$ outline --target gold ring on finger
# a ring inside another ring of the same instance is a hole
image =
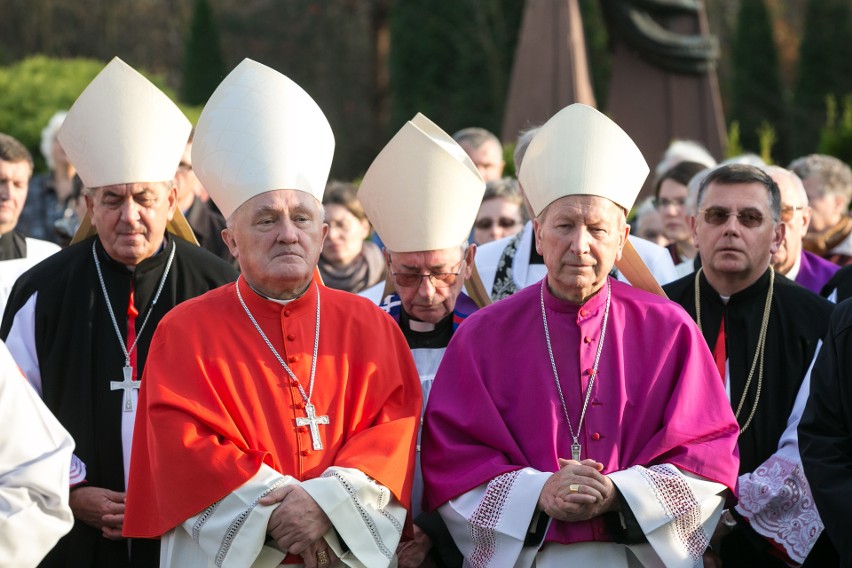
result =
[[[323,566],[329,564],[330,559],[328,553],[324,550],[319,550],[316,555],[317,561],[319,565]]]
[[[579,493],[580,485],[578,484],[570,484],[568,488],[571,493]]]

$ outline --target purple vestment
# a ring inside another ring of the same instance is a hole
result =
[[[541,284],[533,285],[470,316],[457,330],[445,354],[436,377],[426,411],[421,458],[426,487],[425,507],[431,510],[501,474],[527,467],[548,473],[558,469],[557,458],[570,459],[572,441],[558,395],[545,340],[540,303]],[[610,315],[597,374],[579,440],[582,445],[582,459],[591,458],[603,463],[605,474],[639,465],[669,464],[734,489],[739,465],[736,450],[738,427],[710,352],[695,324],[677,304],[608,278],[612,291]],[[555,360],[571,423],[576,431],[600,336],[606,298],[606,287],[581,306],[555,298],[544,286],[544,298]],[[552,522],[545,540],[566,543],[612,539],[601,516],[584,523]]]
[[[803,250],[801,256],[800,269],[794,281],[807,288],[816,294],[820,294],[822,288],[828,281],[840,268],[840,266],[808,251]]]

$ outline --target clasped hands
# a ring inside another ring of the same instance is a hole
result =
[[[118,540],[122,538],[122,533],[126,494],[99,487],[85,486],[70,491],[69,505],[76,518],[101,531],[103,537],[112,540]]]
[[[302,556],[306,568],[326,568],[335,564],[339,560],[323,538],[332,525],[328,517],[311,496],[300,485],[290,484],[276,489],[259,501],[260,505],[278,505],[270,517],[267,528],[267,533],[275,539],[280,549],[289,553]]]
[[[584,521],[618,509],[619,505],[614,484],[608,477],[602,474],[603,464],[590,459],[581,461],[560,459],[559,463],[560,469],[546,481],[538,500],[538,508],[554,519],[570,522]]]

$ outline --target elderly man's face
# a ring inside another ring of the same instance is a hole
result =
[[[809,232],[819,233],[828,229],[838,223],[846,212],[843,197],[836,194],[824,192],[822,176],[817,174],[808,177],[802,180],[812,211]]]
[[[434,324],[439,322],[452,312],[465,280],[471,275],[476,245],[470,245],[463,257],[460,246],[439,250],[402,253],[387,252],[389,277],[393,278],[396,289],[406,313],[416,320]],[[438,278],[424,276],[428,274],[444,274]],[[452,273],[459,273],[455,276],[448,276]]]
[[[505,163],[502,156],[500,147],[494,141],[487,141],[477,148],[473,148],[468,144],[461,144],[462,147],[471,159],[481,175],[486,182],[501,179]]]
[[[753,283],[768,268],[771,255],[777,251],[784,237],[784,224],[771,219],[768,190],[763,184],[755,182],[725,185],[711,183],[706,189],[694,223],[694,237],[700,253],[703,267],[709,278],[725,284],[727,291],[740,291]]]
[[[770,175],[779,187],[781,200],[782,221],[785,226],[785,236],[778,249],[772,258],[772,264],[776,271],[782,274],[787,274],[793,267],[797,259],[802,255],[802,242],[808,228],[810,216],[810,210],[807,201],[801,191],[793,185],[787,176]]]
[[[549,288],[555,296],[579,304],[583,303],[602,288],[615,262],[620,259],[629,230],[624,219],[624,212],[619,206],[606,198],[586,195],[571,195],[559,199],[550,204],[534,222],[537,252],[542,255],[547,268]]]
[[[18,220],[26,199],[29,181],[32,171],[30,164],[26,161],[11,162],[0,159],[0,235],[5,234],[13,230],[17,224]]]
[[[296,190],[273,190],[253,197],[236,210],[222,234],[233,256],[238,260],[241,271],[248,284],[257,291],[269,297],[280,299],[288,299],[301,295],[310,283],[329,227],[323,221],[323,215],[317,200],[308,193]]]
[[[113,185],[96,188],[86,198],[87,207],[91,220],[108,255],[116,261],[129,266],[135,266],[155,253],[162,244],[167,224],[173,217],[176,204],[176,191],[172,182],[133,183]]]

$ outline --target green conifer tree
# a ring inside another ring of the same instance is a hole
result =
[[[219,42],[219,38],[213,14],[207,0],[196,0],[194,7],[190,31],[185,46],[183,62],[183,76],[181,90],[181,101],[191,105],[203,105],[224,77],[225,73],[225,66]]]
[[[732,48],[731,120],[739,121],[742,146],[746,152],[758,153],[761,149],[760,132],[764,121],[775,130],[778,152],[782,155],[786,139],[785,117],[782,87],[779,70],[779,60],[769,14],[763,0],[742,0],[737,16],[737,23]],[[778,156],[784,160],[787,156]]]
[[[451,2],[435,2],[431,0],[408,0],[395,3],[391,15],[390,77],[392,96],[392,132],[417,112],[422,112],[451,134],[457,129],[470,126],[480,126],[499,134],[503,110],[523,6],[523,0],[455,0]]]
[[[848,53],[852,34],[852,11],[848,0],[809,0],[806,7],[805,21],[798,65],[798,71],[794,98],[793,119],[795,134],[793,141],[793,157],[816,151],[821,129],[826,125],[826,99],[831,94],[839,101],[852,92],[852,54]]]

